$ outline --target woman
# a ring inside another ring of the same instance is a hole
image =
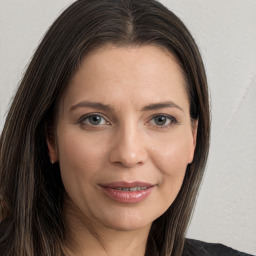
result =
[[[3,255],[160,255],[228,255],[236,255],[235,251],[223,246],[211,246],[194,240],[185,240],[185,234],[206,163],[208,153],[210,128],[207,83],[203,65],[198,49],[191,35],[181,21],[172,13],[156,1],[113,0],[109,1],[95,0],[91,1],[79,0],[69,7],[51,27],[38,48],[26,72],[9,111],[0,141],[0,179],[1,211],[0,248]]]

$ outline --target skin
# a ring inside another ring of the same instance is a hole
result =
[[[189,110],[189,103],[182,71],[174,56],[165,49],[154,46],[139,46],[119,47],[108,45],[94,51],[85,57],[79,69],[71,81],[60,103],[55,138],[47,138],[50,159],[55,162],[59,161],[62,179],[67,193],[64,206],[64,211],[67,227],[71,238],[68,253],[70,255],[144,255],[148,233],[153,221],[164,213],[173,202],[181,187],[187,166],[193,159],[196,142],[197,125],[192,126]],[[132,204],[120,203],[107,196],[99,185],[118,181],[124,181],[128,182],[141,181],[153,184],[153,188],[149,196],[141,202]],[[94,102],[108,105],[110,109],[89,106],[83,102]],[[92,114],[100,119],[98,124],[91,123],[88,114]],[[166,119],[162,116],[163,122],[157,122],[160,115],[167,115]]]

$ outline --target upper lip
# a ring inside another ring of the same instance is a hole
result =
[[[109,183],[103,184],[101,184],[99,185],[105,188],[114,188],[112,189],[119,188],[124,188],[141,187],[150,187],[155,186],[151,183],[143,182],[139,181],[131,182],[120,181],[116,182]]]

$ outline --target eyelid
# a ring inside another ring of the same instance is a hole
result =
[[[163,116],[170,120],[169,123],[169,124],[162,125],[152,124],[151,125],[156,127],[159,128],[167,128],[176,124],[180,124],[179,123],[177,119],[177,118],[172,115],[164,113],[156,113],[158,114],[151,115],[146,123],[146,125],[150,124],[151,121],[153,121],[153,119],[159,116]],[[105,120],[107,125],[111,124],[108,117],[105,114],[97,112],[90,112],[92,113],[88,113],[82,116],[78,119],[77,123],[84,124],[90,126],[95,126],[91,124],[86,122],[86,124],[85,123],[84,121],[85,119],[95,115],[95,116],[99,116]],[[95,127],[97,126],[96,124]],[[99,124],[98,126],[100,126]]]
[[[172,115],[164,113],[158,113],[156,114],[155,114],[150,117],[148,122],[147,123],[147,124],[151,122],[154,118],[159,116],[163,116],[169,119],[170,121],[170,123],[166,125],[161,125],[163,126],[155,124],[154,126],[161,129],[162,128],[167,128],[173,125],[178,124],[180,123],[178,122],[177,118]]]
[[[105,120],[106,122],[106,123],[110,124],[110,122],[107,116],[102,113],[96,112],[91,112],[93,113],[88,113],[82,116],[78,119],[77,123],[83,123],[85,119],[91,116],[99,116]],[[88,125],[90,125],[89,123]]]

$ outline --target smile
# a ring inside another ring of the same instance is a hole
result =
[[[116,188],[117,190],[124,191],[138,191],[147,189],[149,187],[143,187],[135,186],[137,187],[125,188]]]
[[[107,197],[112,199],[117,202],[127,204],[132,204],[139,203],[143,201],[147,198],[148,198],[152,191],[154,187],[155,186],[149,183],[139,182],[128,183],[124,182],[114,182],[116,183],[112,183],[101,185],[103,191]]]

